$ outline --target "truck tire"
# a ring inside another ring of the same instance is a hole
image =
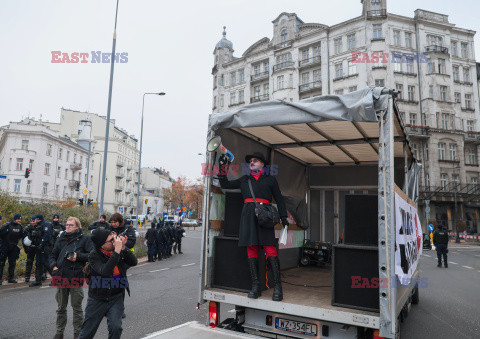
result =
[[[412,297],[411,303],[414,304],[418,304],[419,302],[419,290],[418,285],[417,285],[414,290]]]
[[[310,258],[309,258],[305,256],[304,256],[300,259],[300,263],[302,266],[306,266],[310,265]]]

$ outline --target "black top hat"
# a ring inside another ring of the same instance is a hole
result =
[[[260,160],[266,165],[268,164],[268,162],[264,156],[264,155],[259,152],[255,152],[252,154],[247,155],[245,156],[245,160],[248,164],[252,158],[256,158]]]

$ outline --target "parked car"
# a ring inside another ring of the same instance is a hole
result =
[[[201,220],[193,219],[183,219],[182,222],[182,226],[192,226],[194,227],[201,226]]]

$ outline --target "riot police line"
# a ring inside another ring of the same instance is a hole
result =
[[[148,262],[154,262],[170,258],[173,254],[183,254],[182,249],[182,238],[185,237],[186,233],[180,223],[176,224],[172,223],[166,223],[161,219],[160,222],[156,223],[152,220],[150,227],[147,231],[145,237],[148,250]]]

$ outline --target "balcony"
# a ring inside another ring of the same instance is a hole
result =
[[[235,103],[233,103],[229,104],[228,107],[232,107],[240,105],[244,105],[245,103],[245,101],[243,100]]]
[[[131,188],[127,186],[127,188],[125,188],[125,192],[126,194],[130,194],[132,191],[132,189]]]
[[[469,81],[461,81],[457,79],[454,79],[454,83],[456,84],[469,86],[473,86],[473,83]]]
[[[316,57],[307,58],[299,61],[299,68],[305,68],[305,67],[317,65],[321,63],[321,56],[314,56]]]
[[[299,85],[299,92],[302,93],[318,90],[321,90],[322,88],[321,78],[319,80],[312,82]]]
[[[266,72],[262,72],[251,75],[251,82],[255,82],[260,81],[266,79],[268,79],[269,75],[269,71],[264,71]]]
[[[433,53],[437,53],[448,54],[448,48],[443,46],[437,45],[428,45],[430,46],[425,46],[425,51],[428,52]]]
[[[347,75],[342,75],[338,77],[334,78],[333,79],[332,81],[334,82],[343,80],[354,77],[358,76],[358,73],[355,73]]]
[[[414,77],[417,77],[417,74],[413,72],[408,72],[398,71],[394,71],[394,74],[403,75]]]
[[[133,165],[129,164],[127,166],[127,170],[129,170],[129,171],[133,169]]]
[[[123,171],[117,171],[115,176],[118,178],[124,178],[125,176],[125,172]]]
[[[293,41],[295,40],[288,40],[275,45],[273,47],[274,50],[277,50],[290,47],[293,45]]]
[[[369,20],[376,19],[387,18],[387,13],[386,9],[382,9],[380,10],[373,10],[367,11],[367,19],[371,19]]]
[[[119,160],[118,159],[116,165],[120,167],[124,167],[125,165],[125,163],[123,161]]]
[[[480,133],[478,132],[472,131],[468,131],[464,133],[464,143],[480,143]]]
[[[426,138],[430,137],[429,132],[430,127],[428,126],[406,124],[405,126],[407,134],[408,135],[412,137]]]
[[[475,109],[472,107],[461,107],[461,110],[464,111],[475,112]]]
[[[123,191],[124,190],[124,186],[122,185],[116,185],[115,187],[115,191]]]
[[[269,100],[269,94],[265,94],[263,95],[257,96],[250,98],[250,103],[261,102],[261,101],[265,101]]]
[[[273,66],[273,72],[276,72],[281,70],[286,69],[294,68],[294,62],[292,61],[286,61],[277,64]]]
[[[70,164],[70,169],[73,171],[81,170],[83,167],[81,163],[80,163],[75,162]]]
[[[71,188],[76,188],[77,186],[77,182],[79,186],[80,184],[80,182],[76,180],[69,180],[68,185]]]
[[[409,104],[418,105],[419,103],[418,101],[411,99],[397,99],[397,102],[406,103],[404,104]]]
[[[133,179],[132,175],[128,175],[126,178],[127,183],[128,181],[132,181]]]
[[[120,199],[116,199],[115,202],[116,205],[123,205],[125,204],[124,200]]]

